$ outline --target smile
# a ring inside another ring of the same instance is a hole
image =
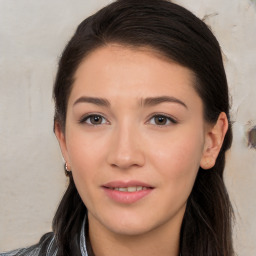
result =
[[[131,204],[141,200],[143,198],[148,196],[154,189],[154,187],[153,187],[148,184],[138,181],[131,181],[127,182],[119,181],[113,181],[102,186],[103,190],[109,199],[117,203],[126,204]]]
[[[112,187],[113,188],[109,187],[109,189],[118,191],[123,192],[134,192],[144,190],[150,189],[148,187],[136,186],[133,186],[129,187],[114,187],[116,188]]]

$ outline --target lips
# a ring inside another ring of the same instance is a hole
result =
[[[110,189],[123,192],[134,192],[148,189],[147,187],[137,186],[133,186],[129,187],[116,187],[115,188],[113,187],[108,188]]]
[[[132,181],[114,181],[104,184],[103,187],[110,188],[121,188],[136,187],[140,187],[153,188],[152,186],[146,183],[139,181],[134,180]]]
[[[102,187],[107,196],[112,200],[119,203],[126,204],[130,204],[134,203],[143,198],[151,193],[154,188],[150,185],[139,181],[131,181],[127,182],[119,181],[115,181],[104,184]]]

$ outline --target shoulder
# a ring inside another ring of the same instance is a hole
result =
[[[40,240],[38,244],[32,246],[27,248],[19,249],[12,251],[8,252],[0,253],[0,256],[47,256],[55,256],[57,252],[57,247],[55,241],[54,236],[52,232],[45,234]]]

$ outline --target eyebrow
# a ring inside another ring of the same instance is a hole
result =
[[[181,105],[187,109],[188,109],[187,105],[182,101],[174,97],[168,96],[161,96],[159,97],[150,97],[143,99],[141,99],[140,105],[143,106],[148,107],[157,105],[163,103],[167,102],[172,103],[176,103]],[[104,98],[92,97],[82,96],[75,101],[73,105],[74,106],[79,103],[91,103],[100,106],[106,107],[110,107],[111,106],[110,102],[106,99]]]
[[[73,106],[79,103],[90,103],[100,106],[106,107],[110,107],[110,103],[107,99],[95,97],[88,97],[84,96],[79,98],[74,102]]]
[[[181,105],[188,109],[187,105],[182,101],[174,97],[168,96],[161,96],[159,97],[150,97],[143,100],[142,99],[141,105],[144,106],[153,106],[158,105],[158,104],[167,102],[180,104]]]

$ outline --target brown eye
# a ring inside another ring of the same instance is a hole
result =
[[[173,124],[177,123],[177,121],[167,116],[163,115],[156,115],[152,117],[149,122],[151,124],[160,126],[169,125],[173,123]]]
[[[86,123],[90,125],[99,125],[104,124],[106,123],[106,119],[100,115],[90,115],[84,118],[80,121],[82,123]]]
[[[95,115],[90,117],[90,122],[95,125],[103,123],[102,122],[102,117],[100,116]]]
[[[166,124],[168,120],[167,121],[167,117],[161,116],[155,116],[154,119],[156,124],[159,125],[165,125]]]

